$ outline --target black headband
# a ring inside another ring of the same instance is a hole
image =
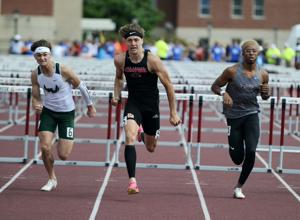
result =
[[[137,36],[141,38],[143,38],[142,34],[136,31],[128,31],[124,36],[125,40],[126,39],[129,37],[133,36]]]

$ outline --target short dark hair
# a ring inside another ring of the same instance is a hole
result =
[[[42,46],[45,47],[49,48],[51,52],[52,47],[51,44],[51,43],[46,40],[42,39],[41,40],[35,41],[31,46],[31,50],[33,53],[36,49],[37,48]]]
[[[127,24],[123,26],[119,29],[119,33],[123,38],[127,38],[124,36],[126,36],[128,32],[133,31],[140,33],[142,37],[140,38],[144,38],[145,32],[145,30],[139,25],[135,23],[130,23],[132,24]]]

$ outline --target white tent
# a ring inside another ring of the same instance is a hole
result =
[[[298,25],[294,25],[291,30],[290,34],[288,38],[287,43],[290,47],[295,48],[296,48],[296,44],[299,39],[300,41],[300,24],[296,24]]]
[[[114,31],[116,27],[115,23],[110,19],[106,19],[90,18],[85,18],[81,20],[81,26],[83,31]]]

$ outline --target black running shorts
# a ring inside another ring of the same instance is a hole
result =
[[[128,101],[125,107],[124,113],[123,124],[126,124],[127,120],[135,120],[138,125],[142,125],[143,127],[144,132],[148,135],[155,136],[159,130],[160,128],[160,117],[159,110],[158,106],[153,106],[153,111],[148,108],[146,110],[140,105],[132,101],[128,100]]]

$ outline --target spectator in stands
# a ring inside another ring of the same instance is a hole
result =
[[[177,60],[178,61],[183,59],[184,49],[182,45],[178,42],[172,47],[172,54],[173,60]]]
[[[160,40],[159,38],[159,40],[155,42],[155,46],[157,50],[157,54],[160,58],[162,60],[167,60],[168,57],[169,47],[165,40],[161,38]]]
[[[114,42],[114,55],[118,54],[122,52],[122,49],[121,44],[118,38],[116,38]]]
[[[187,59],[191,61],[195,61],[196,59],[195,50],[196,52],[196,45],[193,43],[189,43],[187,49]]]
[[[112,57],[106,52],[104,44],[100,44],[98,48],[98,53],[97,58],[100,59],[109,59]]]
[[[281,53],[280,51],[275,44],[271,44],[271,46],[267,49],[266,54],[267,63],[270,64],[276,65],[280,65],[281,61]]]
[[[29,40],[24,41],[24,46],[22,52],[22,54],[27,55],[32,55],[32,53],[31,49],[30,49],[33,42],[31,42],[33,41],[29,39]]]
[[[215,42],[215,43],[211,49],[211,54],[210,56],[212,61],[219,62],[223,61],[224,60],[225,50],[218,42]]]
[[[10,53],[11,54],[20,54],[18,55],[22,54],[24,47],[25,46],[23,40],[22,42],[22,38],[21,35],[18,34],[14,36],[10,44],[9,54]]]
[[[237,44],[239,43],[235,41],[232,43],[233,44],[229,46],[228,50],[228,54],[227,61],[230,62],[235,62],[233,63],[239,62],[241,53],[241,49],[239,44]]]
[[[205,48],[201,46],[198,46],[195,51],[195,60],[198,61],[204,61],[205,59]]]
[[[257,96],[259,93],[264,100],[269,98],[268,73],[257,65],[256,61],[259,51],[259,46],[257,42],[253,40],[247,40],[242,45],[242,53],[243,59],[241,62],[226,68],[223,72],[214,82],[211,88],[214,93],[223,96],[223,112],[226,118],[228,127],[228,133],[229,151],[231,158],[235,164],[239,165],[243,163],[240,176],[234,190],[234,197],[240,199],[246,198],[242,191],[242,188],[251,172],[254,166],[256,150],[260,134],[259,109],[259,105],[257,101]],[[225,91],[220,88],[226,86]]]
[[[123,120],[125,132],[125,150],[124,154],[129,178],[128,194],[134,194],[139,192],[135,177],[136,161],[136,156],[135,143],[137,138],[139,125],[142,125],[144,131],[141,135],[143,141],[146,147],[149,152],[154,152],[160,132],[159,91],[157,85],[158,78],[166,90],[169,102],[170,114],[169,120],[172,125],[177,126],[181,121],[177,114],[174,89],[167,71],[159,57],[153,55],[150,51],[143,49],[144,29],[135,23],[120,27],[119,33],[126,41],[128,48],[127,52],[116,55],[114,61],[116,71],[114,93],[112,104],[116,106],[120,98],[123,85],[123,77],[125,74],[128,91],[128,99],[125,107]]]
[[[259,53],[256,60],[257,65],[261,67],[264,65],[265,58],[264,57],[263,50],[264,50],[262,46],[259,46]]]
[[[73,41],[72,45],[71,45],[69,54],[72,56],[80,56],[81,52],[81,46],[79,41]]]
[[[58,131],[59,139],[57,143],[57,150],[59,158],[66,161],[73,147],[73,137],[75,110],[75,104],[73,100],[72,88],[76,88],[79,89],[86,103],[88,109],[86,114],[90,117],[94,117],[96,113],[95,109],[86,87],[72,70],[65,66],[58,63],[54,63],[51,58],[51,44],[45,40],[39,40],[32,44],[31,49],[34,54],[34,57],[38,65],[36,69],[32,71],[31,77],[32,87],[32,107],[40,114],[39,137],[42,154],[42,158],[49,177],[48,182],[40,189],[43,191],[53,191],[57,186],[57,179],[54,170],[54,158],[52,152],[52,142],[55,137],[55,131],[58,126]],[[44,90],[44,96],[43,101],[41,98],[40,89]]]
[[[108,40],[105,44],[105,49],[107,54],[112,58],[114,58],[115,54],[115,46],[113,41],[112,40]]]
[[[282,59],[284,60],[286,68],[287,67],[291,67],[295,57],[295,52],[293,48],[289,47],[289,46],[286,42],[284,45],[284,48],[282,52]]]
[[[52,50],[52,53],[53,57],[60,58],[64,57],[67,54],[66,49],[67,47],[65,46],[63,41],[61,41],[57,44],[55,44]]]
[[[296,44],[295,53],[295,67],[297,70],[300,69],[300,40],[298,40]]]

